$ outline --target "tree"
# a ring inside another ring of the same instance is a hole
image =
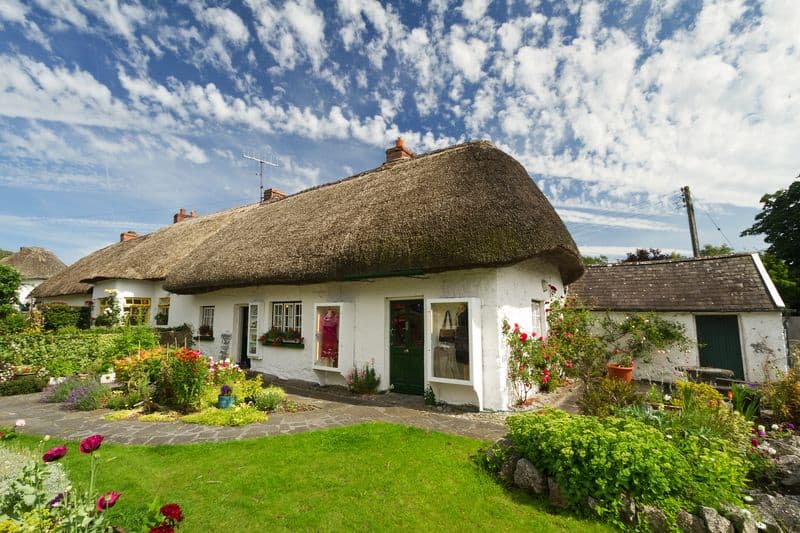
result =
[[[700,251],[700,257],[708,257],[732,254],[734,251],[729,245],[723,244],[719,246],[715,246],[711,244],[705,244]]]
[[[609,263],[608,257],[604,255],[596,256],[585,256],[581,256],[583,264],[587,266],[592,265],[600,265]]]
[[[764,240],[770,245],[767,251],[786,263],[795,279],[800,271],[800,176],[786,189],[781,189],[772,194],[765,194],[760,201],[763,205],[761,212],[755,215],[755,222],[752,226],[741,233],[742,236],[765,235]]]
[[[646,249],[642,248],[638,248],[633,252],[627,253],[627,257],[620,262],[624,263],[631,262],[641,262],[659,260],[680,259],[684,258],[676,252],[671,252],[669,255],[662,253],[660,249],[656,248],[652,248]]]
[[[793,276],[785,262],[778,258],[774,254],[766,253],[762,253],[761,258],[766,270],[776,287],[787,308],[796,310],[800,310],[800,287],[797,276]]]
[[[0,248],[0,259],[1,259],[8,256],[13,254],[13,252],[11,251]]]
[[[21,283],[21,275],[17,270],[10,266],[4,264],[0,264],[0,316],[3,316],[13,309],[14,305],[18,303],[17,298],[18,290]]]

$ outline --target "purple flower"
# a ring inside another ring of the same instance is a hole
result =
[[[65,456],[67,452],[66,446],[56,446],[46,451],[42,457],[42,460],[47,463],[55,461]]]
[[[114,506],[117,500],[121,494],[117,492],[112,491],[105,494],[99,498],[96,504],[96,509],[99,511],[103,511],[110,508]]]
[[[790,430],[794,431],[796,428],[795,424],[791,423],[787,423],[786,426],[787,429]]]
[[[55,507],[60,506],[62,502],[64,497],[64,493],[58,493],[55,498],[54,498],[48,503],[49,507]]]
[[[220,390],[220,394],[223,396],[230,396],[232,393],[232,388],[228,385],[226,384],[222,386]]]
[[[99,448],[103,440],[103,436],[98,434],[94,434],[82,440],[80,444],[80,449],[81,453],[88,454],[92,453]]]

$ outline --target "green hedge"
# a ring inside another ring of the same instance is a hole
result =
[[[151,328],[141,327],[131,327],[112,330],[103,329],[82,331],[74,330],[67,333],[50,332],[32,333],[22,333],[0,337],[0,359],[16,366],[44,367],[51,376],[67,376],[79,373],[92,373],[104,371],[110,368],[111,361],[134,353],[139,349],[149,349],[157,344],[157,335]]]
[[[619,523],[618,512],[622,494],[626,493],[639,503],[659,506],[672,518],[680,508],[692,510],[698,505],[717,507],[724,502],[735,504],[741,503],[749,466],[742,454],[731,453],[730,446],[718,439],[666,434],[637,420],[613,417],[572,416],[560,411],[547,411],[540,413],[508,417],[509,436],[521,454],[557,480],[568,499],[577,510],[585,507],[588,496],[598,502],[593,511],[610,522]]]

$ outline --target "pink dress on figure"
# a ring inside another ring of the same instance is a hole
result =
[[[322,316],[320,321],[321,339],[321,357],[330,359],[333,367],[338,366],[338,316],[334,314],[329,315],[327,314]]]

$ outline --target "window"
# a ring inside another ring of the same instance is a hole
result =
[[[168,324],[169,319],[170,297],[162,297],[158,299],[158,304],[157,313],[155,318],[156,322],[156,325],[160,325],[163,326]]]
[[[249,306],[247,330],[247,351],[248,357],[256,358],[258,354],[258,337],[259,315],[260,305],[251,303]]]
[[[129,324],[134,325],[148,325],[150,322],[150,316],[151,298],[134,297],[126,297],[123,310]]]
[[[532,314],[532,332],[540,336],[546,335],[546,329],[543,310],[544,308],[544,302],[537,300],[531,300]]]
[[[469,305],[466,301],[452,301],[450,303],[431,303],[433,343],[433,377],[460,380],[469,380],[471,361]]]
[[[273,302],[272,327],[282,333],[292,333],[294,337],[300,338],[302,325],[302,302]]]
[[[315,356],[314,365],[322,367],[339,368],[340,342],[340,328],[341,310],[339,305],[326,305],[324,306],[317,306],[315,316],[317,332],[316,338]]]
[[[201,337],[213,337],[214,319],[215,306],[201,306],[200,325],[198,329],[198,335]]]

